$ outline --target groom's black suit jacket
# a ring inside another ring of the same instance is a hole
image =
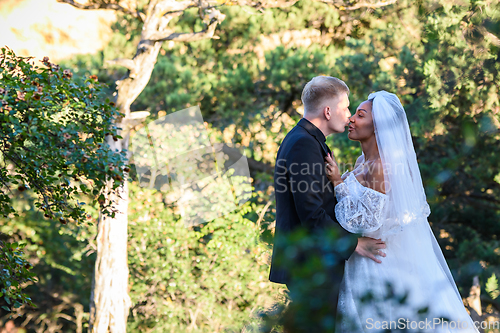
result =
[[[334,192],[332,183],[327,179],[325,169],[325,156],[331,152],[325,142],[326,138],[319,128],[303,117],[283,140],[278,151],[275,165],[274,182],[276,202],[276,221],[274,245],[269,279],[273,282],[289,284],[293,281],[292,266],[307,262],[308,253],[301,253],[297,254],[289,248],[295,242],[286,238],[290,233],[299,229],[304,229],[307,235],[319,235],[326,232],[330,228],[334,228],[342,240],[332,246],[338,248],[333,256],[342,269],[342,274],[336,269],[337,275],[343,274],[343,266],[356,247],[357,239],[342,228],[336,220],[334,210],[337,202]],[[342,276],[332,277],[334,281],[340,281]],[[321,243],[317,246],[325,248]]]

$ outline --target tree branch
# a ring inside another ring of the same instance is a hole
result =
[[[191,33],[186,33],[158,32],[154,33],[148,38],[150,41],[157,42],[170,41],[187,42],[196,41],[204,39],[214,38],[218,39],[218,36],[214,36],[214,32],[217,25],[221,20],[217,19],[212,19],[209,25],[205,30],[197,32]]]
[[[196,7],[200,6],[200,3],[196,1],[190,0],[180,1],[164,0],[157,4],[156,3],[155,10],[159,13],[161,13],[161,15],[165,15],[169,13],[174,12],[183,11],[189,8]]]
[[[384,0],[376,3],[362,2],[357,3],[351,6],[346,6],[333,0],[320,0],[320,1],[325,3],[332,4],[338,8],[343,11],[348,11],[355,10],[361,8],[377,8],[384,7],[389,5],[394,4],[398,1],[396,0]]]
[[[130,15],[143,21],[144,21],[145,15],[137,10],[135,12],[123,7],[118,4],[112,3],[107,3],[99,2],[85,5],[78,3],[73,0],[57,0],[57,2],[64,3],[68,4],[74,7],[79,9],[90,10],[105,9],[119,11]]]
[[[107,60],[106,63],[112,65],[116,65],[124,67],[128,69],[132,72],[135,71],[136,67],[135,62],[131,59],[115,59],[111,60]]]
[[[281,8],[290,7],[294,5],[298,0],[273,0],[255,1],[238,0],[237,3],[240,6],[249,6],[262,9],[263,8],[275,8],[279,7]]]

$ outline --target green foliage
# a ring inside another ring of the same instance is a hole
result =
[[[425,133],[419,138],[421,167],[433,209],[434,229],[446,230],[449,236],[441,240],[443,248],[453,250],[445,252],[452,263],[481,262],[482,267],[499,267],[500,259],[497,250],[499,243],[497,236],[500,232],[500,185],[494,181],[500,161],[499,139],[500,101],[497,93],[499,89],[499,68],[498,64],[499,48],[493,39],[498,37],[498,31],[491,29],[500,22],[499,6],[479,1],[474,1],[453,5],[442,1],[434,4],[422,2],[419,7],[421,14],[427,16],[423,44],[426,52],[421,56],[424,77],[422,90],[426,99],[427,110]],[[478,265],[462,271],[461,278],[469,281],[472,274],[487,274]]]
[[[125,151],[118,154],[112,151],[104,141],[105,135],[112,135],[116,139],[121,138],[113,121],[119,114],[108,99],[104,100],[100,93],[102,85],[97,82],[97,77],[91,77],[80,83],[72,81],[72,73],[68,70],[61,71],[59,66],[50,62],[47,58],[43,60],[44,67],[35,66],[28,58],[17,57],[10,49],[2,48],[0,59],[0,90],[2,97],[0,119],[1,160],[5,167],[10,163],[14,167],[11,172],[6,168],[0,169],[0,180],[4,186],[0,199],[0,211],[5,218],[10,214],[16,215],[7,192],[15,185],[20,193],[31,188],[40,198],[37,207],[44,211],[48,218],[58,219],[64,224],[69,220],[82,221],[86,215],[81,202],[75,201],[74,197],[78,193],[97,195],[106,184],[107,177],[121,178]],[[83,176],[95,184],[93,191],[86,183],[71,186],[71,178],[78,182]],[[108,213],[109,204],[103,205],[104,211]],[[115,182],[112,188],[117,188],[121,182]],[[114,172],[110,172],[110,165],[114,165]]]
[[[88,223],[76,224],[72,223],[62,226],[60,222],[50,219],[45,219],[35,206],[36,196],[28,193],[15,199],[14,205],[19,214],[15,219],[0,219],[0,234],[3,238],[18,242],[22,240],[25,245],[21,256],[34,267],[30,270],[36,277],[36,283],[28,283],[23,292],[30,296],[32,302],[36,309],[24,306],[12,311],[13,318],[25,323],[23,327],[30,331],[40,330],[47,332],[75,332],[84,325],[76,319],[80,316],[84,321],[88,316],[88,309],[93,270],[95,261],[95,239],[96,225]],[[87,210],[92,216],[93,221],[97,216],[97,210],[93,207],[87,206]],[[25,313],[33,317],[22,317]],[[61,317],[67,318],[61,321]]]
[[[129,249],[129,265],[131,276],[131,289],[130,294],[133,302],[132,315],[129,321],[129,330],[134,331],[167,332],[201,332],[237,329],[247,322],[256,310],[272,303],[276,295],[277,287],[268,281],[267,260],[271,250],[259,240],[260,233],[259,226],[246,215],[260,207],[248,201],[239,209],[205,224],[193,227],[186,227],[171,207],[165,206],[166,194],[132,185],[130,194],[134,199],[130,204]],[[218,192],[214,191],[212,196],[219,196]]]
[[[17,57],[10,49],[2,48],[0,58],[0,159],[2,166],[0,170],[0,212],[5,219],[19,218],[19,210],[14,208],[12,200],[31,189],[38,198],[33,205],[44,212],[44,216],[64,224],[75,221],[82,222],[88,217],[83,207],[86,203],[79,200],[80,195],[92,195],[97,199],[110,177],[120,180],[125,152],[118,154],[112,151],[104,141],[106,132],[119,139],[113,121],[119,114],[101,94],[103,85],[98,83],[96,77],[91,77],[82,82],[75,82],[69,69],[62,71],[59,66],[44,58],[42,67],[36,66],[30,58]],[[18,243],[4,241],[1,250],[3,277],[1,286],[4,301],[16,308],[24,303],[31,304],[30,298],[19,293],[24,282],[33,281],[31,272],[27,269]],[[108,204],[102,204],[104,213],[111,214]],[[118,181],[113,184],[114,188],[120,186]],[[112,172],[110,166],[116,168]]]
[[[0,240],[0,245],[1,249],[0,254],[0,295],[7,304],[2,306],[3,310],[9,311],[13,308],[18,308],[23,304],[29,304],[30,306],[34,306],[29,296],[23,292],[23,284],[35,281],[34,275],[31,271],[32,266],[24,259],[22,257],[22,249],[25,244],[13,243],[5,243]]]

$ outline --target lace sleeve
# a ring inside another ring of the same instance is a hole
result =
[[[363,233],[375,231],[382,225],[380,220],[383,206],[385,202],[385,195],[383,194],[367,188],[363,188],[362,194],[357,198],[353,195],[352,195],[348,185],[344,182],[335,187],[335,192],[338,202],[335,208],[335,213],[338,221],[343,228],[349,232],[354,233]]]

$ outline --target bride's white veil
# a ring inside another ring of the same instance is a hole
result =
[[[413,253],[405,253],[409,259],[425,257],[434,253],[443,271],[460,299],[460,295],[439,245],[431,229],[427,219],[430,213],[412,140],[409,126],[405,111],[398,97],[394,94],[384,91],[379,91],[369,95],[368,100],[372,102],[372,113],[375,133],[380,156],[384,171],[384,176],[387,196],[383,218],[380,229],[368,236],[375,238],[385,238],[389,235],[402,231],[406,226],[415,225],[407,242],[415,242],[415,247]]]
[[[398,97],[394,94],[384,91],[380,91],[369,95],[368,100],[372,102],[372,112],[376,138],[383,168],[386,188],[387,198],[386,210],[384,214],[385,218],[382,224],[384,234],[400,231],[404,226],[423,220],[430,214],[430,210],[426,198],[407,119],[404,109]]]

